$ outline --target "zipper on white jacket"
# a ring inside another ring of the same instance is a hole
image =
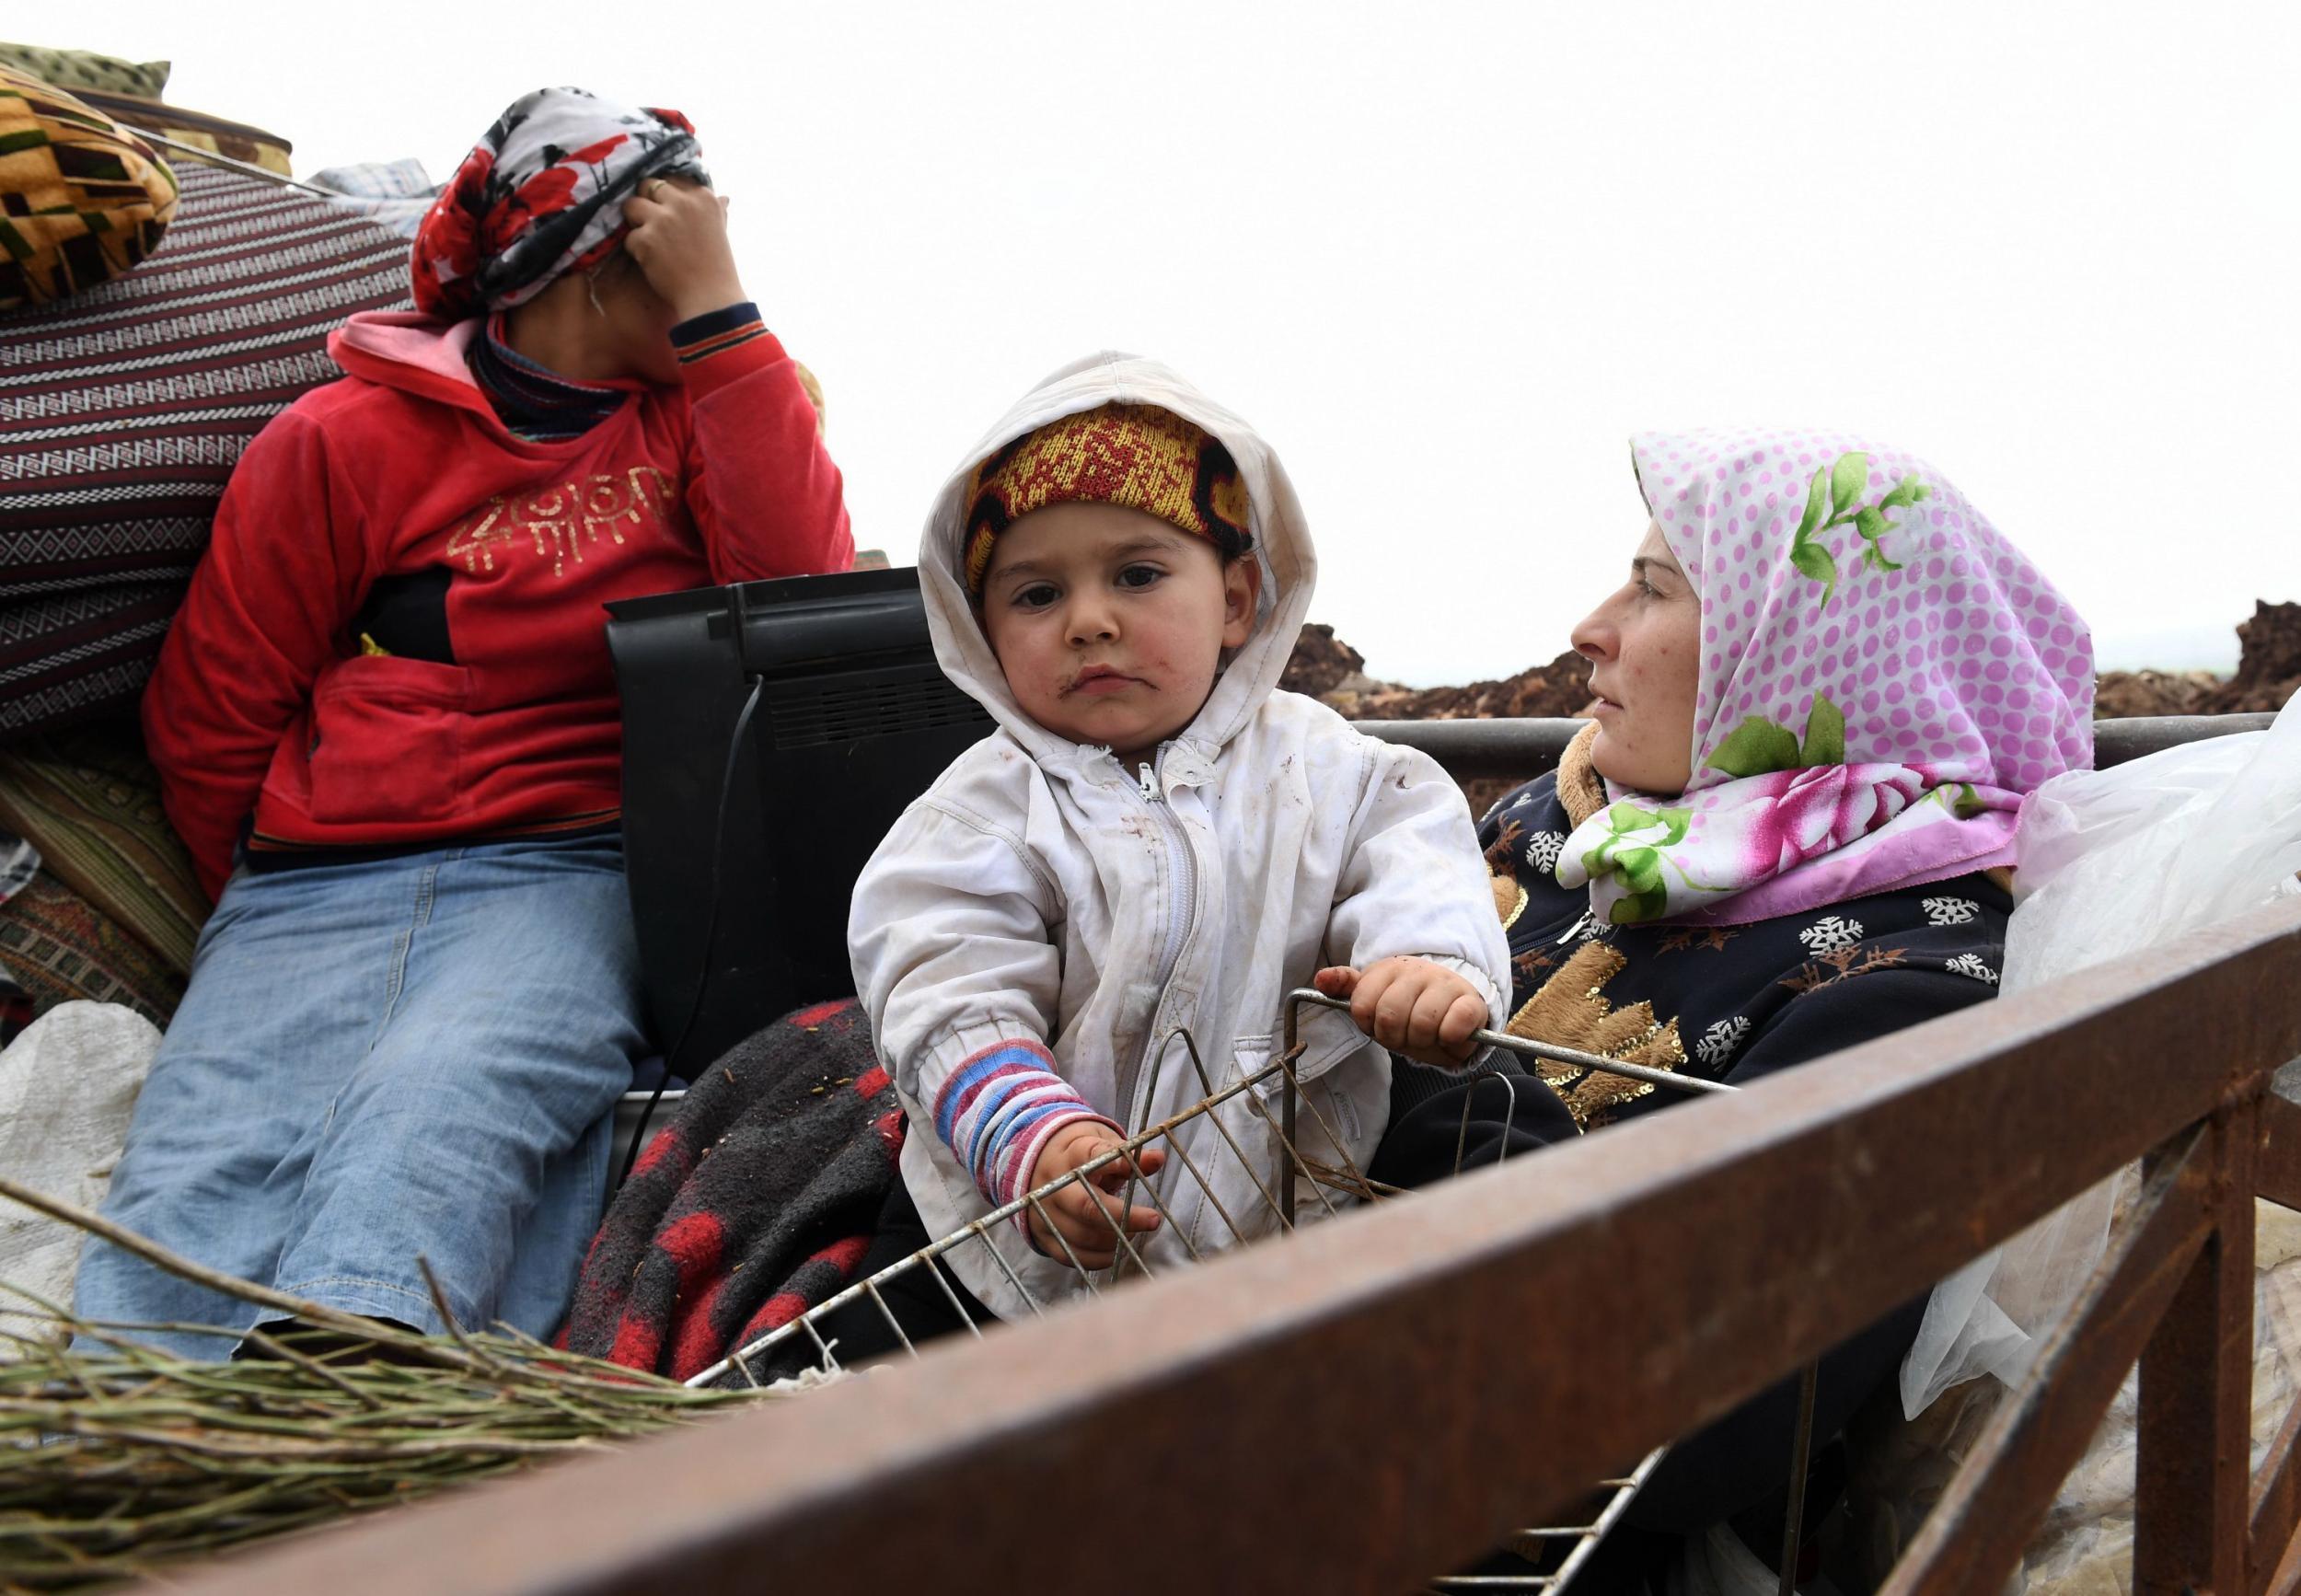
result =
[[[1162,994],[1180,957],[1188,931],[1197,915],[1197,875],[1195,859],[1179,820],[1174,815],[1159,785],[1153,765],[1147,762],[1138,767],[1140,792],[1160,819],[1168,849],[1171,879],[1183,883],[1183,913],[1170,919],[1155,977],[1155,984]]]
[[[1159,1022],[1163,1010],[1165,992],[1198,914],[1198,888],[1196,859],[1182,824],[1166,801],[1152,764],[1146,762],[1139,767],[1138,788],[1148,807],[1158,817],[1167,847],[1171,880],[1180,884],[1180,912],[1170,916],[1154,978],[1155,998],[1150,1017],[1150,1032],[1128,1078],[1120,1078],[1118,1098],[1127,1108],[1129,1132],[1144,1120],[1144,1104],[1139,1101],[1150,1082],[1150,1062],[1156,1056],[1162,1041]]]

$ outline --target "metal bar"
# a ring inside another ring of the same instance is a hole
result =
[[[328,200],[342,200],[350,197],[246,161],[130,123],[130,131],[134,137],[161,146],[201,162],[263,180],[273,185],[299,191]]]
[[[1798,1417],[1793,1429],[1792,1456],[1787,1478],[1783,1541],[1778,1571],[1778,1596],[1796,1596],[1798,1573],[1803,1544],[1804,1500],[1810,1475],[1813,1418],[1820,1366],[1818,1360],[1807,1363],[1800,1377]]]
[[[1578,1498],[1597,1474],[1721,1415],[2301,1052],[2301,1005],[2260,1001],[2260,993],[2301,991],[2301,901],[2289,901],[2039,989],[1933,1021],[1760,1082],[1354,1214],[977,1341],[954,1338],[883,1372],[221,1564],[182,1579],[184,1596],[360,1596],[436,1588],[467,1596],[572,1596],[755,1589],[765,1567],[781,1588],[828,1593],[908,1588],[926,1566],[951,1596],[1108,1576],[1107,1547],[1044,1526],[1104,1521],[1113,1444],[1124,1446],[1131,1508],[1147,1522],[1192,1526],[1159,1542],[1158,1579],[1174,1590],[1260,1588],[1393,1594],[1496,1544],[1528,1516]],[[1209,1459],[1264,1457],[1278,1434],[1300,1459],[1348,1459],[1348,1466],[1259,1473],[1250,1493]],[[1524,1357],[1529,1330],[1609,1324],[1637,1333],[1579,1336],[1572,1359]]]
[[[1155,1179],[1145,1178],[1137,1183],[1130,1181],[1127,1190],[1130,1197],[1138,1183],[1142,1193],[1148,1197],[1169,1233],[1181,1243],[1189,1257],[1195,1262],[1204,1260],[1201,1254],[1186,1231],[1178,1225],[1173,1213],[1165,1204]],[[1127,1209],[1122,1207],[1117,1219],[1113,1221],[1114,1231],[1122,1231]],[[1203,1192],[1220,1212],[1220,1203],[1213,1196],[1212,1190],[1201,1182]],[[1179,1149],[1179,1139],[1171,1133],[1167,1139],[1169,1151]],[[1234,1226],[1231,1226],[1233,1238],[1239,1241],[1245,1240]],[[1227,1226],[1231,1223],[1226,1210],[1221,1215]]]
[[[1588,1070],[1616,1075],[1693,1094],[1725,1094],[1739,1089],[1725,1082],[1604,1058],[1497,1032],[1481,1031],[1474,1039],[1536,1058],[1577,1064]]]
[[[2275,1562],[2264,1587],[2270,1596],[2293,1596],[2301,1590],[2301,1538],[2296,1538],[2286,1546],[2282,1560]]]
[[[2295,1541],[2295,1530],[2301,1525],[2301,1401],[2296,1401],[2288,1411],[2254,1481],[2249,1509],[2249,1596],[2264,1596],[2273,1582],[2282,1551]]]
[[[965,1326],[976,1340],[983,1339],[981,1327],[961,1301],[954,1288],[939,1261],[931,1261],[923,1266],[931,1270],[931,1277],[938,1286],[957,1320]]]
[[[1206,1198],[1216,1209],[1235,1242],[1244,1243],[1249,1237],[1216,1195],[1213,1187],[1188,1151],[1181,1137],[1169,1138],[1167,1150],[1177,1156]],[[1230,1144],[1274,1216],[1281,1219],[1281,1230],[1287,1228],[1273,1198],[1228,1132],[1223,1130],[1223,1139]],[[1214,1116],[1218,1129],[1221,1129],[1219,1116]]]
[[[1443,721],[1361,720],[1351,723],[1359,732],[1398,745],[1414,747],[1430,756],[1455,776],[1529,780],[1555,768],[1568,742],[1588,723],[1573,718],[1497,718]]]
[[[1507,1126],[1514,1122],[1517,1102],[1515,1082],[1508,1076],[1497,1072],[1474,1077],[1469,1091],[1465,1092],[1453,1162],[1453,1174],[1458,1177],[1464,1173],[1463,1162],[1466,1153],[1467,1134],[1474,1106],[1487,1081],[1498,1081],[1505,1090],[1504,1112],[1501,1123]],[[1497,1140],[1495,1162],[1497,1165],[1507,1161],[1509,1152],[1509,1137],[1505,1135]]]
[[[1738,1089],[1727,1083],[1638,1065],[1488,1028],[1480,1028],[1469,1038],[1479,1045],[1494,1047],[1532,1058],[1569,1065],[1585,1070],[1610,1073],[1691,1093],[1729,1094]],[[1298,989],[1288,995],[1289,1035],[1293,1034],[1295,1012],[1302,1004],[1348,1012],[1349,1003],[1309,989]]]
[[[887,1326],[894,1331],[905,1352],[913,1357],[918,1356],[918,1350],[897,1317],[887,1305],[875,1284],[866,1282],[866,1288],[870,1300],[877,1309]]]
[[[1026,1195],[1032,1212],[1039,1218],[1059,1246],[1065,1257],[1091,1293],[1099,1294],[1093,1278],[1093,1272],[1080,1260],[1070,1243],[1062,1233],[1035,1195]],[[931,1263],[924,1266],[934,1268],[935,1265]]]
[[[1299,1157],[1295,1140],[1297,1113],[1296,1099],[1298,1089],[1295,1077],[1290,1070],[1286,1074],[1281,1108],[1281,1133],[1289,1155],[1280,1162],[1279,1202],[1281,1221],[1288,1230],[1294,1230],[1297,1220],[1296,1163]],[[1289,1000],[1284,1010],[1282,1055],[1289,1058],[1300,1058],[1301,1044],[1299,1034],[1299,1005]]]
[[[2275,718],[2273,711],[2196,716],[2132,717],[2095,723],[2096,767],[2104,769],[2182,745],[2223,735],[2267,730]]]
[[[1044,1315],[1045,1309],[1021,1278],[989,1234],[978,1228],[982,1221],[976,1221],[976,1227],[970,1227],[970,1233],[989,1254],[1017,1295],[1022,1298],[1035,1318]],[[930,1257],[923,1266],[933,1267],[938,1266],[939,1257]]]
[[[1592,1532],[1568,1556],[1555,1575],[1561,1588],[1570,1583],[1627,1509],[1669,1450],[1659,1446],[1647,1455],[1626,1478],[1601,1482],[1601,1488],[1612,1488],[1614,1493],[1592,1527]]]
[[[1494,718],[1443,721],[1359,720],[1351,724],[1366,734],[1426,752],[1456,777],[1531,779],[1555,768],[1568,741],[1588,723],[1575,719]],[[2274,717],[2270,712],[2208,716],[2136,717],[2095,723],[2096,767],[2107,768],[2173,746],[2214,736],[2266,729]]]
[[[2214,1234],[2190,1266],[2141,1359],[2133,1563],[2134,1596],[2180,1596],[2191,1590],[2237,1591],[2249,1589],[2246,1576],[2253,1336],[2254,1246],[2253,1155],[2259,1140],[2257,1097],[2223,1108],[2212,1124],[2215,1180],[2211,1194]]]
[[[1887,1583],[1880,1596],[1965,1591],[1994,1596],[2011,1572],[2192,1262],[2210,1232],[2211,1147],[2203,1130],[2191,1130],[2173,1158],[2156,1163],[2080,1297],[2046,1340],[2027,1380],[1997,1410]]]
[[[1296,1108],[1301,1097],[1300,1083],[1289,1067],[1285,1069],[1281,1099],[1282,1124],[1274,1125],[1268,1112],[1253,1095],[1246,1098],[1246,1104],[1279,1139],[1284,1155],[1281,1170],[1290,1174],[1297,1172],[1308,1178],[1310,1191],[1330,1217],[1337,1217],[1341,1211],[1326,1193],[1325,1185],[1302,1155],[1299,1144]],[[1287,1216],[1290,1226],[1297,1216],[1290,1211]],[[1291,1063],[1290,1053],[1281,1063]]]

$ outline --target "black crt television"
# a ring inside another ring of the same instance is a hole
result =
[[[964,749],[996,728],[987,711],[942,676],[933,654],[915,568],[746,583],[612,603],[607,634],[623,703],[623,840],[649,1018],[672,1074],[688,1079],[728,1047],[794,1007],[853,992],[846,934],[851,887],[864,862],[905,807]]]

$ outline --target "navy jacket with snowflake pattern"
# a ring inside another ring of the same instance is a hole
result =
[[[1479,827],[1511,954],[1510,1029],[1518,1035],[1637,1064],[1745,1086],[1767,1074],[1958,1010],[1995,994],[2011,897],[1997,879],[1979,873],[1738,927],[1600,924],[1590,916],[1587,890],[1560,886],[1551,871],[1573,824],[1552,773],[1521,787],[1493,807]],[[1510,1122],[1501,1120],[1501,1093],[1481,1092],[1466,1145],[1460,1139],[1463,1093],[1478,1091],[1461,1078],[1415,1068],[1395,1075],[1391,1126],[1370,1174],[1408,1186],[1448,1175],[1458,1146],[1466,1169],[1492,1161],[1505,1139],[1512,1154],[1666,1107],[1684,1096],[1625,1078],[1544,1066],[1538,1070],[1555,1096],[1524,1091]]]
[[[1512,960],[1514,1024],[1521,1035],[1742,1086],[1771,1072],[1958,1010],[1995,994],[2012,900],[1999,882],[1978,873],[1740,927],[1603,926],[1589,919],[1587,890],[1561,887],[1551,873],[1559,848],[1573,828],[1553,774],[1520,788],[1487,814],[1479,834],[1497,878]],[[1666,1105],[1679,1095],[1618,1078],[1551,1071],[1547,1076],[1585,1129],[1619,1122]]]

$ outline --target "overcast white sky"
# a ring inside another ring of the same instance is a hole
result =
[[[1760,421],[1855,428],[1925,454],[2048,571],[2094,623],[2105,665],[2229,665],[2254,598],[2301,599],[2301,516],[2280,492],[2301,445],[2301,6],[1943,4],[1129,5],[464,3],[428,7],[112,1],[40,14],[53,43],[176,62],[170,100],[272,128],[295,142],[297,168],[415,155],[442,179],[505,102],[561,82],[690,114],[732,213],[746,282],[789,347],[821,376],[859,538],[908,562],[932,489],[1012,397],[1070,356],[1113,345],[1162,357],[1255,422],[1289,463],[1325,565],[1315,606],[1381,676],[1427,684],[1502,675],[1545,659],[1622,572],[1643,525],[1625,440],[1643,428]]]

